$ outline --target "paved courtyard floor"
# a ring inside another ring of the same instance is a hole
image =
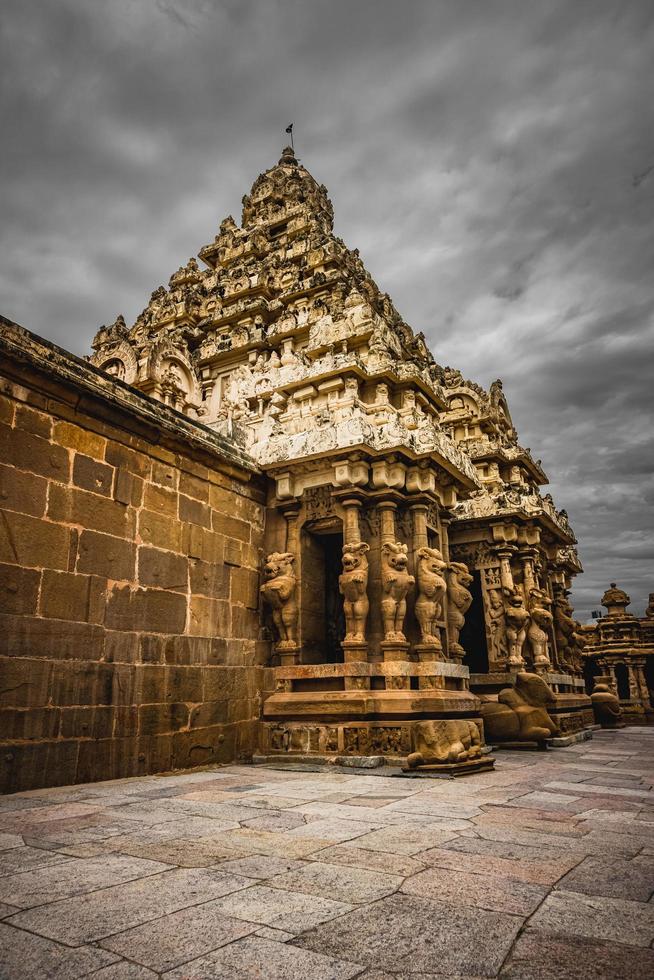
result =
[[[0,976],[9,980],[90,977],[101,980],[244,978],[328,980],[368,980],[499,977],[523,980],[654,977],[654,729],[637,728],[597,733],[592,741],[544,753],[498,752],[496,771],[455,780],[419,779],[329,769],[311,772],[236,765],[164,777],[147,777],[23,793],[0,799]]]

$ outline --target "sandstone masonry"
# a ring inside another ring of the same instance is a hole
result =
[[[255,653],[258,624],[258,577],[264,521],[264,491],[255,466],[218,435],[1,318],[0,325],[0,730],[3,736],[1,789],[7,791],[156,772],[248,756],[255,745],[261,679]]]

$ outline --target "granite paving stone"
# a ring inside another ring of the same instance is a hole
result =
[[[222,946],[255,931],[257,927],[251,923],[225,915],[213,900],[200,905],[178,911],[101,941],[103,947],[148,967],[160,973],[197,958]]]
[[[225,861],[220,863],[220,870],[257,879],[266,879],[290,871],[295,870],[304,866],[304,862],[299,860],[285,858],[273,855],[251,855],[249,856]]]
[[[482,874],[437,867],[427,869],[406,880],[401,889],[403,893],[433,899],[453,905],[460,905],[516,914],[526,916],[534,912],[548,892],[548,888],[494,875]]]
[[[257,930],[253,935],[280,942],[286,942],[294,938],[296,934],[267,926],[263,926]]]
[[[422,829],[409,826],[405,827],[392,825],[371,832],[357,838],[356,846],[360,848],[407,855],[411,856],[422,851],[441,844],[456,837],[456,832],[437,829]]]
[[[566,874],[559,882],[559,887],[567,891],[579,892],[589,895],[617,898],[647,903],[654,891],[654,861],[641,861],[637,858],[628,861],[606,858],[586,857],[578,866]]]
[[[333,864],[379,871],[404,877],[418,872],[424,869],[424,864],[412,857],[405,855],[366,849],[356,847],[356,841],[344,844],[329,846],[307,855],[307,859],[321,861]]]
[[[158,974],[147,968],[126,961],[122,961],[94,972],[89,976],[94,980],[157,980]]]
[[[207,869],[175,870],[104,889],[19,913],[7,921],[15,925],[74,946],[94,941],[193,905],[199,904],[251,885],[252,880]]]
[[[9,833],[0,833],[0,851],[4,851],[24,846],[23,845],[23,839],[21,835]]]
[[[17,874],[22,871],[26,871],[62,863],[72,858],[56,852],[28,846],[20,846],[0,854],[0,877]]]
[[[295,828],[289,831],[288,837],[293,839],[306,838],[319,839],[336,843],[345,841],[360,837],[379,827],[379,823],[373,821],[332,818],[319,819]]]
[[[336,900],[351,904],[373,902],[394,892],[402,885],[403,877],[354,867],[346,867],[317,861],[271,878],[267,883],[272,887],[319,896],[326,895]]]
[[[654,951],[614,942],[605,942],[577,937],[555,935],[528,928],[518,939],[500,974],[501,980],[602,980],[607,977],[613,980],[643,980],[654,975]]]
[[[195,980],[239,980],[258,977],[268,980],[346,980],[361,974],[364,970],[361,966],[338,958],[299,949],[287,943],[276,942],[262,937],[253,936],[231,944],[188,964],[183,968],[165,974],[166,980],[187,980],[191,977]]]
[[[388,970],[394,973],[403,971],[448,974],[470,974],[493,978],[498,972],[523,922],[522,917],[457,906],[408,895],[396,894],[327,923],[292,941],[294,945],[361,963],[368,967]]]
[[[31,791],[0,799],[0,978],[10,980],[88,976],[108,980],[152,980],[163,975],[176,978],[360,978],[366,980],[479,980],[483,977],[545,980],[639,978],[654,974],[654,763],[654,730],[635,728],[596,734],[594,741],[544,753],[498,752],[496,770],[459,780],[413,779],[385,769],[358,771],[326,767],[225,765],[190,772]]]
[[[162,872],[168,869],[167,864],[119,855],[107,855],[100,857],[74,861],[73,866],[63,875],[59,865],[39,868],[0,879],[0,899],[9,901],[20,908],[29,908],[71,897]]]
[[[491,875],[538,885],[553,885],[583,859],[579,856],[563,858],[534,860],[524,857],[509,858],[498,855],[473,853],[460,850],[452,850],[445,847],[431,849],[420,853],[420,861],[427,865],[483,875]]]
[[[530,920],[530,924],[535,928],[560,935],[574,935],[626,943],[635,946],[649,946],[654,940],[654,906],[637,902],[619,899],[585,895],[580,893],[559,890],[551,892]]]
[[[251,886],[240,895],[236,893],[227,896],[216,903],[216,907],[228,915],[262,925],[269,925],[285,931],[302,932],[351,910],[352,906],[329,898],[271,888],[265,885],[255,884],[250,881]]]
[[[115,954],[93,947],[83,946],[73,949],[47,939],[13,927],[3,922],[0,926],[0,977],[10,980],[21,978],[32,980],[46,977],[50,980],[70,980],[87,975],[93,971],[115,962],[118,958]]]

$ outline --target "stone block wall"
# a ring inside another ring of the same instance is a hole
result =
[[[247,757],[256,744],[261,678],[255,651],[259,622],[257,604],[265,508],[263,481],[251,462],[214,434],[5,321],[0,323],[0,728],[1,788],[6,791],[158,772]]]

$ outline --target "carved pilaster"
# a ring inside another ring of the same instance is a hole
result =
[[[369,611],[368,586],[368,557],[369,545],[361,541],[360,515],[361,502],[358,498],[349,498],[341,500],[344,515],[343,532],[344,537],[343,552],[343,571],[339,578],[339,588],[343,597],[344,611],[346,623],[346,635],[343,642],[344,658],[346,662],[356,662],[367,659],[366,625]],[[370,684],[369,677],[353,678],[345,676],[345,690],[353,689],[355,682],[369,688]]]

